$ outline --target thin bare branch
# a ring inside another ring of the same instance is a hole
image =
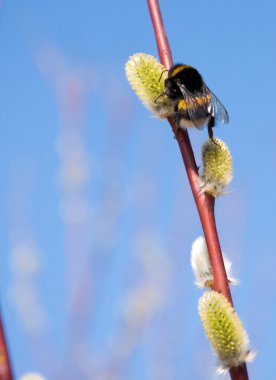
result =
[[[0,314],[0,380],[13,380],[12,370],[11,367],[8,350],[4,332],[3,324],[2,323],[2,318]]]
[[[212,267],[214,279],[213,284],[213,289],[223,294],[231,304],[233,304],[228,282],[222,256],[221,249],[216,226],[214,209],[215,203],[215,199],[208,195],[200,193],[198,182],[198,170],[189,137],[187,132],[176,128],[176,126],[171,117],[168,120],[174,132],[176,131],[176,137],[181,153],[194,198],[198,211],[206,241]],[[170,48],[163,23],[158,0],[147,0],[154,30],[160,59],[161,63],[168,69],[172,66],[173,62]],[[232,380],[248,380],[248,377],[246,365],[241,367],[230,369],[230,375]]]

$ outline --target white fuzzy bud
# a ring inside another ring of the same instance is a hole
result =
[[[200,236],[194,242],[192,246],[191,255],[191,265],[194,273],[196,285],[201,288],[208,287],[212,287],[213,277],[213,273],[208,252],[207,246],[204,238]],[[231,276],[231,268],[232,264],[230,260],[223,254],[223,258],[226,272],[228,280],[230,284],[234,285],[238,284],[238,280]]]

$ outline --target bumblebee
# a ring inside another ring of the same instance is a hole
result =
[[[208,133],[210,138],[213,139],[213,133],[212,129],[216,123],[222,124],[229,122],[229,117],[226,109],[223,105],[207,86],[203,80],[199,72],[194,68],[188,65],[182,64],[174,64],[168,71],[168,77],[164,80],[165,90],[156,100],[163,96],[167,96],[170,100],[175,101],[174,112],[174,119],[178,128],[185,129],[189,127],[195,127],[200,130],[206,125],[208,126]]]

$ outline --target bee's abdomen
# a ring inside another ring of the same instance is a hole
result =
[[[208,101],[204,102],[202,98],[197,98],[197,106],[195,106],[195,100],[191,100],[185,101],[184,99],[180,99],[177,103],[175,107],[174,119],[178,126],[183,127],[187,127],[200,126],[206,124],[207,120],[209,119],[210,115],[208,111]],[[199,103],[201,100],[201,104]]]
[[[192,113],[195,117],[193,118],[208,116],[209,114],[208,108],[209,104],[209,98],[201,97],[198,97],[188,100],[180,99],[177,103],[175,107],[175,112],[186,112],[190,114],[191,114],[191,112],[187,112],[192,109]]]

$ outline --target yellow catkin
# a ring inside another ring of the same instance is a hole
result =
[[[225,193],[225,189],[232,179],[232,157],[230,152],[226,144],[221,140],[215,138],[213,142],[210,138],[202,146],[202,153],[203,171],[200,177],[200,185],[201,191],[209,194],[215,197],[221,196]]]
[[[131,86],[145,106],[159,118],[165,118],[171,116],[174,110],[174,102],[167,97],[166,95],[159,97],[165,90],[164,81],[167,76],[167,72],[164,66],[157,61],[155,57],[142,53],[137,53],[131,56],[126,64],[125,69],[127,78]]]
[[[214,291],[209,292],[205,292],[199,301],[199,313],[207,336],[219,361],[219,371],[222,372],[230,368],[240,366],[243,362],[253,360],[254,355],[248,350],[249,342],[247,334],[244,329],[241,322],[232,306],[223,295]]]

